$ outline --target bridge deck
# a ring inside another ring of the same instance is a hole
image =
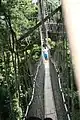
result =
[[[54,120],[68,120],[67,117],[66,111],[65,111],[64,107],[63,102],[59,88],[57,74],[54,66],[50,60],[50,67],[49,65],[49,61],[47,62],[45,62],[43,66],[43,63],[41,64],[37,78],[36,82],[36,86],[35,91],[34,98],[29,110],[28,115],[28,117],[32,116],[36,116],[42,119],[44,119],[46,117],[50,117]],[[45,72],[45,79],[44,76],[44,70]],[[45,65],[45,69],[44,67]]]
[[[53,94],[52,89],[50,76],[49,67],[49,61],[45,62],[44,61],[45,69],[45,76],[44,89],[44,105],[45,113],[45,117],[49,117],[53,119],[53,120],[57,120],[57,116],[55,107]]]

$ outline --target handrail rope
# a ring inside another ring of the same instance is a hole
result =
[[[34,82],[33,83],[33,87],[31,99],[27,106],[25,114],[25,117],[24,118],[27,116],[29,108],[32,102],[33,101],[35,88],[36,80],[39,70],[40,66],[41,66],[42,60],[40,60],[39,65],[38,63],[37,68],[35,76],[33,80]]]
[[[57,69],[57,65],[55,61],[50,57],[51,62],[54,66],[58,75],[58,80],[59,86],[61,93],[63,101],[64,106],[67,116],[68,120],[71,120],[68,108],[67,109],[66,101],[64,96],[65,96],[63,91],[62,88],[61,80],[60,75],[60,71],[58,67]]]

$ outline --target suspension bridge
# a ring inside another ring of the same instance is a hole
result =
[[[21,100],[25,102],[23,103],[28,105],[23,105],[27,108],[25,109],[27,110],[23,109],[24,117],[25,120],[25,117],[35,116],[40,118],[43,119],[47,117],[49,117],[53,119],[54,120],[75,120],[76,116],[80,114],[79,107],[79,101],[77,88],[75,82],[74,72],[71,59],[69,45],[67,35],[65,28],[64,21],[62,13],[61,5],[53,10],[52,9],[52,3],[48,4],[45,0],[43,1],[45,2],[41,3],[42,0],[39,0],[39,8],[38,17],[36,17],[37,21],[36,25],[31,28],[17,40],[16,36],[11,26],[10,20],[8,20],[9,27],[11,34],[9,37],[12,37],[11,42],[9,41],[10,51],[6,52],[4,52],[4,47],[2,47],[1,52],[2,57],[5,71],[5,78],[8,84],[9,84],[9,70],[6,69],[10,67],[10,65],[13,72],[14,70],[13,75],[15,79],[15,83],[16,87],[15,88],[17,92],[19,89],[19,93],[16,92],[16,96]],[[22,42],[24,44],[27,38],[27,43],[31,34],[36,32],[35,30],[39,31],[39,39],[41,42],[41,56],[38,62],[37,63],[36,67],[33,67],[33,71],[29,59],[27,59],[28,54],[27,56],[26,48],[23,47],[25,46],[20,46]],[[44,60],[43,55],[43,45],[44,43],[48,46],[49,50],[48,52],[49,56],[49,60]],[[26,98],[26,102],[19,97],[22,93],[22,89],[23,89],[23,93],[25,93]],[[12,89],[9,85],[8,87],[9,95],[12,103],[14,100],[12,101],[10,90],[12,90]],[[30,97],[24,89],[27,91],[31,92],[30,95],[31,95]],[[27,71],[31,72],[29,73],[31,74],[27,75]],[[24,82],[25,86],[23,86],[22,79]],[[29,71],[27,67],[25,66],[29,65]],[[18,52],[23,52],[21,56],[19,56],[21,53]],[[20,47],[24,48],[20,51]],[[29,103],[27,99],[29,97]],[[27,83],[26,80],[26,75],[27,77]],[[29,91],[28,88],[28,84],[29,86]],[[78,120],[80,119],[80,117],[79,116]],[[48,40],[50,39],[51,41]],[[14,84],[13,82],[12,85]],[[30,90],[31,87],[31,91]]]
[[[62,88],[59,73],[58,75],[58,70],[54,61],[52,60],[54,59],[49,59],[51,60],[46,62],[42,63],[44,62],[38,63],[41,65],[37,68],[39,69],[36,75],[37,75],[36,81],[34,97],[29,109],[29,111],[27,115],[30,116],[36,116],[43,119],[45,116],[45,118],[48,117],[52,118],[54,120],[70,120],[70,117],[68,109],[66,103],[65,99],[64,95],[65,96],[62,90]]]
[[[31,29],[35,29],[38,28],[41,24],[44,25],[45,29],[47,32],[48,37],[50,37],[54,42],[55,40],[56,45],[54,49],[55,50],[49,50],[49,60],[45,62],[44,61],[42,57],[41,58],[39,63],[37,67],[36,73],[34,78],[33,91],[31,100],[27,107],[25,116],[29,116],[28,117],[32,116],[36,116],[43,119],[43,118],[48,117],[52,118],[54,120],[72,120],[74,117],[75,112],[74,103],[75,99],[74,101],[73,95],[72,97],[70,97],[68,92],[73,90],[75,86],[74,83],[74,74],[70,57],[70,53],[67,36],[65,28],[63,21],[63,18],[61,10],[61,6],[58,7],[58,8],[54,10],[51,16],[47,16],[49,12],[45,7],[45,18],[42,18],[43,21],[39,23],[37,23],[39,24]],[[44,39],[44,38],[46,35],[44,29],[40,28],[41,41],[43,45]],[[25,37],[27,37],[27,32],[25,35],[20,38],[21,39]],[[57,20],[56,21],[55,15],[57,16]],[[44,23],[45,21],[45,25]],[[42,13],[41,14],[42,16]]]

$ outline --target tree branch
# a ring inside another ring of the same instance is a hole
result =
[[[36,29],[41,25],[42,25],[42,21],[41,20],[38,24],[31,28],[24,34],[18,39],[19,41],[26,38],[27,37]],[[51,15],[53,15],[60,10],[61,10],[61,5],[56,9],[55,9]],[[49,16],[45,17],[43,21],[44,22],[48,19],[50,18],[50,14]]]

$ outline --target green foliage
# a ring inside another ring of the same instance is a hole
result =
[[[1,0],[0,13],[0,94],[1,92],[0,97],[0,115],[1,119],[10,120],[22,120],[22,116],[23,117],[26,110],[27,104],[29,103],[32,93],[32,86],[33,82],[31,76],[32,72],[32,68],[31,68],[33,61],[37,61],[40,57],[40,53],[41,49],[40,48],[40,44],[39,31],[37,30],[35,30],[35,32],[25,39],[21,40],[23,41],[18,41],[17,39],[30,28],[35,25],[36,25],[37,19],[37,12],[38,12],[37,8],[38,7],[33,5],[31,0],[3,0],[2,2]]]
[[[14,96],[12,103],[13,107],[13,111],[15,115],[15,119],[20,120],[21,120],[22,116],[22,111],[20,107],[19,106],[19,99],[15,97]]]
[[[55,45],[55,42],[53,40],[52,42],[50,38],[48,38],[48,44],[49,44],[51,49],[54,49]]]
[[[36,16],[37,11],[35,7],[35,5],[34,7],[31,3],[31,0],[19,0],[19,3],[17,0],[17,6],[16,4],[15,8],[11,8],[12,15],[11,13],[13,27],[14,29],[17,33],[19,35],[26,31],[31,27],[34,25],[35,25],[36,21],[36,19],[34,19]]]
[[[58,5],[59,7],[60,1],[58,0],[53,0],[55,1],[51,0],[47,0],[48,2],[52,4],[53,8],[53,9],[57,7]]]

